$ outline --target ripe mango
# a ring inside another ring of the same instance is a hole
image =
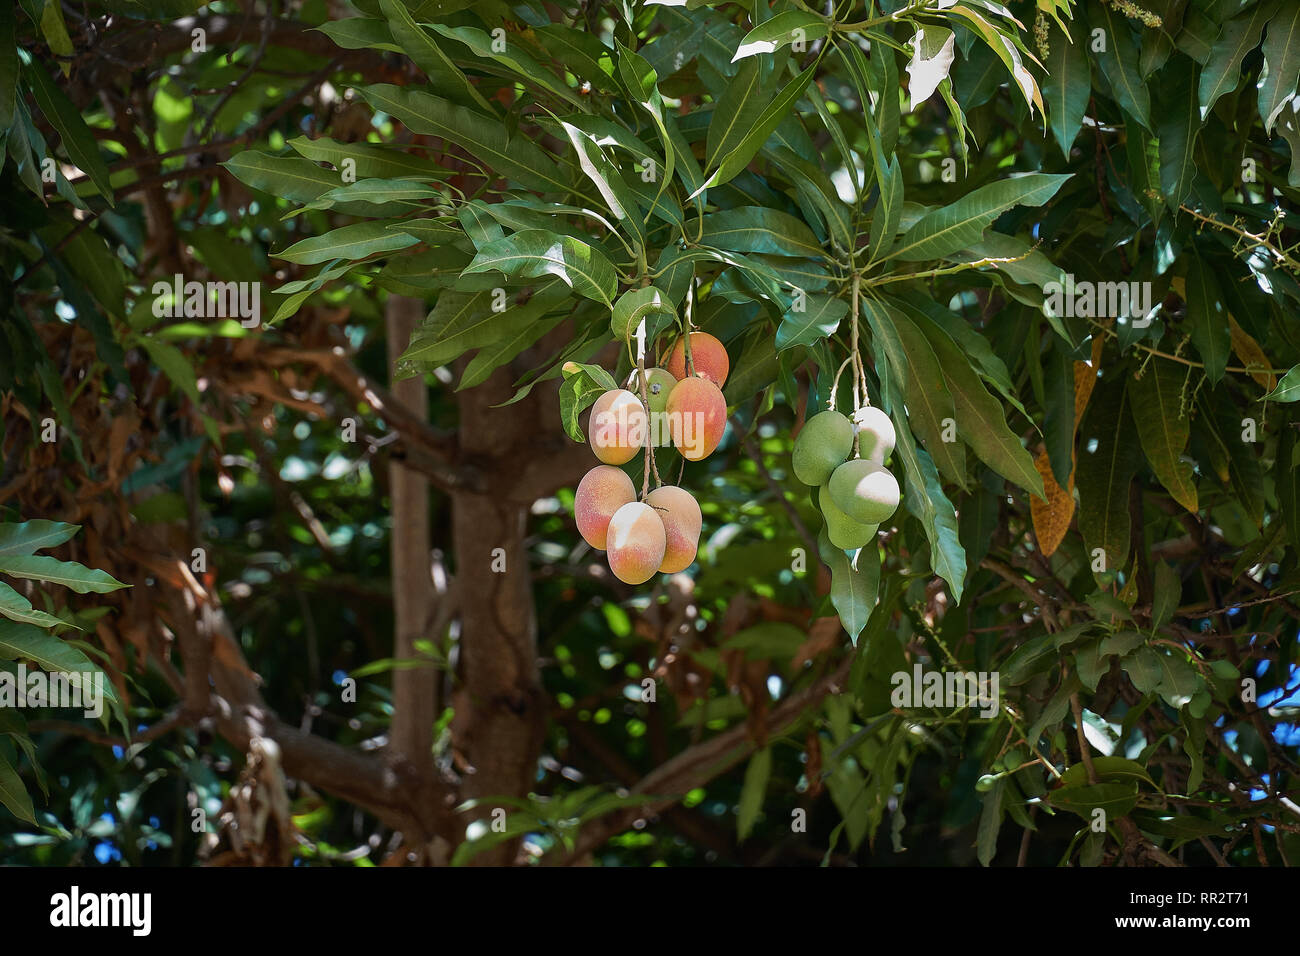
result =
[[[626,389],[611,389],[602,394],[593,405],[590,420],[591,445],[597,458],[606,464],[621,465],[631,460],[646,442],[648,430],[648,419],[644,407],[638,397]]]
[[[799,481],[811,486],[817,486],[827,483],[833,470],[847,459],[852,450],[853,436],[853,425],[847,417],[834,410],[827,410],[808,419],[794,443],[792,458],[793,470]]]
[[[691,332],[690,339],[694,376],[706,378],[720,388],[724,385],[729,371],[729,356],[720,340],[710,334],[702,332]],[[678,340],[671,352],[666,366],[667,370],[679,380],[687,378],[685,351],[685,337]]]
[[[849,517],[863,524],[878,524],[889,518],[897,509],[900,499],[900,489],[894,476],[879,463],[861,458],[848,461],[837,467],[830,477],[827,488],[835,505]]]
[[[649,580],[658,571],[664,560],[667,542],[665,526],[655,509],[647,504],[635,501],[624,505],[612,516],[607,529],[607,556],[611,570],[618,579],[630,585],[639,585]]]
[[[576,524],[584,539],[593,547],[602,550],[606,548],[607,530],[612,517],[622,506],[636,500],[635,486],[629,476],[620,468],[610,465],[598,465],[587,472],[581,480],[575,494],[574,511]]]
[[[667,411],[673,442],[686,460],[699,461],[711,454],[721,441],[727,422],[726,401],[719,387],[706,378],[687,378],[678,382],[669,393]]]
[[[698,502],[688,491],[676,486],[664,485],[650,492],[646,498],[646,503],[656,510],[665,527],[666,537],[666,551],[658,571],[668,573],[675,573],[686,569],[695,560],[702,523],[702,515]]]

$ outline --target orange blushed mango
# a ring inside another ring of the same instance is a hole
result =
[[[598,459],[609,465],[621,465],[631,460],[646,441],[648,429],[648,421],[644,407],[638,397],[626,389],[612,389],[605,392],[597,399],[592,408],[589,428],[592,448]]]
[[[729,358],[724,345],[715,337],[705,332],[692,332],[690,336],[692,363],[695,375],[710,380],[720,388],[724,385],[729,371]],[[669,355],[666,368],[678,380],[687,378],[685,350],[685,338],[680,338]]]
[[[679,487],[665,485],[647,494],[646,501],[658,514],[664,525],[666,534],[666,551],[658,571],[666,573],[674,573],[684,570],[695,560],[702,523],[702,516],[698,501],[687,491]]]
[[[664,560],[667,543],[665,525],[654,508],[642,502],[632,502],[622,506],[610,520],[607,533],[607,556],[611,570],[618,579],[630,585],[639,585],[649,580],[659,569]]]
[[[584,539],[593,547],[602,550],[606,548],[607,531],[612,517],[623,505],[635,501],[636,496],[634,484],[627,474],[619,468],[611,465],[599,465],[587,472],[579,483],[575,496],[574,511],[577,526]]]
[[[668,396],[667,411],[673,442],[688,461],[699,461],[711,454],[721,441],[727,420],[726,400],[717,385],[704,378],[686,378],[676,384]]]

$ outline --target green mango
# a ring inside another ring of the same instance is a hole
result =
[[[858,522],[846,515],[835,503],[827,488],[823,487],[819,496],[819,502],[829,538],[834,546],[843,550],[854,550],[869,545],[874,539],[878,529],[877,525]]]
[[[890,417],[877,407],[869,406],[857,411],[854,416],[858,429],[860,455],[864,458],[883,464],[895,447],[896,439],[896,432]]]
[[[893,515],[898,506],[901,494],[897,481],[889,471],[877,462],[859,458],[845,462],[834,470],[828,483],[829,496],[845,515],[863,524],[879,524]]]
[[[853,437],[853,425],[847,417],[834,410],[828,410],[814,416],[807,421],[794,442],[792,460],[794,473],[801,482],[811,486],[819,486],[825,484],[837,466],[844,462],[852,451]]]

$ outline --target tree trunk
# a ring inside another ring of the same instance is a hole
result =
[[[536,621],[525,541],[528,504],[508,499],[503,492],[530,468],[526,451],[537,437],[537,404],[529,399],[509,408],[490,407],[511,398],[513,376],[502,368],[481,386],[461,392],[459,431],[461,458],[479,466],[495,487],[486,494],[458,491],[454,497],[453,531],[462,622],[461,653],[462,686],[456,700],[456,744],[469,766],[462,785],[463,799],[525,796],[533,784],[545,729],[544,701],[537,662]],[[508,864],[515,858],[517,840],[477,854],[473,862],[478,865]],[[472,816],[491,825],[493,807],[489,798]]]
[[[429,488],[426,477],[397,462],[389,462],[392,526],[390,544],[394,618],[394,658],[403,659],[417,657],[416,642],[426,637],[426,630],[432,617],[433,591],[431,572]],[[408,760],[415,774],[422,779],[433,777],[432,732],[435,719],[436,671],[430,668],[398,668],[393,671],[394,712],[390,732],[390,750]],[[390,294],[386,306],[388,366],[392,370],[424,315],[424,304],[418,300]],[[394,398],[424,421],[427,417],[427,395],[422,375],[391,383]]]

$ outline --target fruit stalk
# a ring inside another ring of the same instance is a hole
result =
[[[683,335],[686,377],[691,377],[695,375],[692,352],[691,339],[691,334],[693,326],[694,296],[694,281],[688,289],[688,307],[685,313]]]
[[[854,406],[855,413],[862,405],[861,394],[865,393],[865,385],[862,380],[861,362],[859,356],[859,303],[861,276],[855,272],[853,277],[852,288],[852,322],[850,358],[853,362]],[[860,441],[856,428],[853,443],[853,457],[860,457]]]
[[[647,390],[647,379],[644,362],[644,335],[639,339],[636,351],[637,377],[640,400],[645,410],[648,427],[653,425]],[[662,484],[653,455],[653,442],[648,429],[644,444],[645,460],[643,470],[643,482],[640,500],[644,501],[649,492],[649,481],[653,471],[656,489]]]

